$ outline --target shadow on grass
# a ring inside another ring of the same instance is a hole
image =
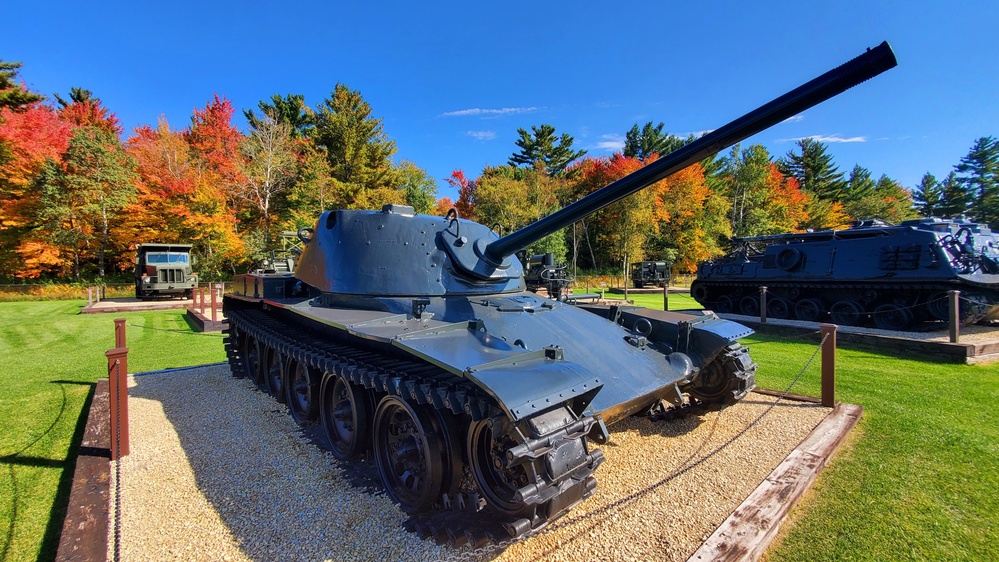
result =
[[[11,516],[0,552],[0,560],[6,560],[17,525],[18,519],[17,507],[19,500],[19,494],[15,466],[45,468],[58,468],[62,469],[47,526],[42,540],[38,560],[51,560],[55,557],[67,509],[70,492],[72,485],[76,461],[83,438],[86,422],[97,384],[88,382],[65,380],[56,380],[49,383],[59,385],[63,395],[59,412],[48,428],[18,452],[0,458],[0,464],[6,465],[11,483],[11,497],[12,505]],[[89,386],[88,392],[76,424],[65,459],[52,459],[40,457],[26,456],[22,454],[51,432],[66,413],[67,403],[65,385]]]

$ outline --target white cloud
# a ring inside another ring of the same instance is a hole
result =
[[[786,123],[799,122],[805,119],[803,114],[798,114],[784,120],[783,123]]]
[[[487,141],[492,140],[496,138],[496,131],[467,131],[467,135],[479,141]]]
[[[615,152],[622,151],[625,144],[625,140],[621,135],[615,134],[606,134],[601,136],[602,140],[597,142],[593,147],[596,150],[608,152]]]
[[[837,134],[832,135],[814,135],[803,137],[784,139],[779,139],[779,142],[795,142],[806,139],[829,143],[846,143],[867,142],[867,136],[843,137]]]
[[[537,110],[537,107],[513,107],[509,108],[490,109],[484,108],[472,108],[442,113],[441,117],[461,117],[470,116],[493,117],[533,112]]]

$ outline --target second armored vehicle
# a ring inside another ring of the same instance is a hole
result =
[[[963,323],[977,322],[999,311],[999,240],[987,226],[960,219],[927,218],[906,221],[895,227],[876,221],[863,221],[846,230],[794,233],[734,239],[732,251],[724,257],[701,264],[690,292],[701,305],[720,313],[731,312],[757,316],[761,306],[761,287],[766,287],[766,311],[768,317],[820,321],[857,326],[870,321],[879,329],[904,330],[920,319],[949,320],[948,290],[960,290],[960,318]]]

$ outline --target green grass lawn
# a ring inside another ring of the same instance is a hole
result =
[[[184,319],[182,310],[85,315],[79,314],[86,301],[0,302],[0,354],[4,359],[0,372],[0,551],[0,560],[48,560],[54,558],[68,497],[76,454],[85,421],[81,415],[96,379],[107,376],[107,360],[103,352],[114,346],[114,318],[125,317],[130,373],[223,361],[225,357],[220,333],[193,333]]]
[[[862,405],[866,409],[850,444],[824,473],[795,515],[795,522],[769,556],[769,560],[999,560],[999,366],[967,366],[892,358],[873,353],[841,349],[838,354],[837,399]],[[82,427],[81,414],[96,379],[107,375],[104,351],[113,346],[113,317],[128,318],[129,371],[136,372],[224,361],[220,334],[192,334],[179,311],[80,316],[81,301],[0,303],[0,349],[5,359],[0,393],[0,560],[45,560],[53,558],[67,500],[69,482]],[[817,342],[755,335],[745,340],[759,365],[758,383],[765,388],[785,389],[816,350]],[[790,391],[801,394],[820,394],[818,359]],[[670,294],[670,309],[699,308],[686,294]],[[662,295],[628,295],[641,305],[662,310]],[[676,509],[698,509],[695,504]]]

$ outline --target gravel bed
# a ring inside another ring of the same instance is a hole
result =
[[[735,406],[664,423],[632,418],[612,426],[611,441],[601,447],[607,460],[597,471],[596,493],[543,531],[516,544],[474,553],[425,541],[401,528],[407,516],[370,482],[345,474],[331,454],[312,444],[279,404],[244,380],[231,378],[227,364],[130,376],[130,454],[121,460],[121,560],[446,560],[450,559],[511,560],[596,560],[600,559],[685,560],[830,410],[813,403],[775,402],[773,397],[753,394]],[[108,549],[113,553],[114,524],[112,520]]]

